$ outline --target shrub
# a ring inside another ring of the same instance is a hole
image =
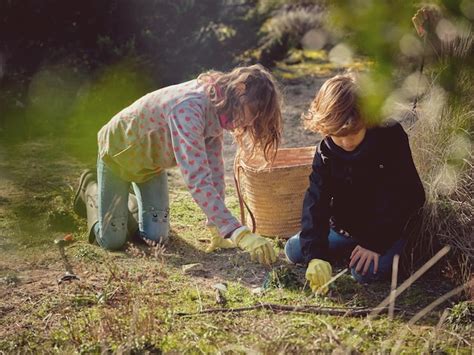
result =
[[[285,6],[274,12],[274,15],[267,20],[263,25],[261,31],[263,36],[260,51],[259,61],[264,65],[271,66],[277,61],[283,59],[291,48],[301,48],[301,41],[306,33],[322,26],[322,23],[324,11],[322,5],[313,4],[309,5]]]

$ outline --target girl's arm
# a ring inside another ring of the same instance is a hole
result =
[[[184,101],[173,108],[169,114],[169,122],[174,153],[176,160],[181,171],[185,182],[194,199],[206,215],[209,221],[217,226],[220,235],[224,236],[241,226],[237,219],[232,215],[225,205],[221,192],[219,187],[214,185],[213,176],[211,169],[211,162],[212,158],[207,155],[204,133],[205,127],[202,109],[197,105],[190,106],[188,101]]]
[[[206,152],[208,157],[209,167],[211,170],[211,176],[214,186],[224,202],[225,200],[225,178],[224,171],[223,148],[223,136],[219,136],[210,138],[205,141]]]

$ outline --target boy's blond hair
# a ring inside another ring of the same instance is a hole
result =
[[[266,161],[273,160],[281,140],[282,124],[281,108],[282,98],[278,85],[272,75],[262,65],[253,65],[246,67],[239,67],[227,73],[212,71],[202,74],[197,78],[201,82],[207,84],[207,93],[218,114],[229,114],[235,126],[234,137],[241,148],[246,150],[250,155],[254,154],[256,149],[262,150]],[[253,113],[252,117],[245,117],[242,112],[245,104]],[[245,84],[245,92],[241,93],[238,89],[239,84]],[[222,91],[221,96],[216,90],[216,86],[220,87]],[[246,144],[249,138],[252,144]]]
[[[358,102],[357,87],[355,77],[351,74],[338,75],[326,81],[322,86],[311,104],[307,113],[303,115],[304,123],[305,128],[315,132],[318,132],[324,135],[341,136],[349,135],[357,132],[366,125],[361,117]]]

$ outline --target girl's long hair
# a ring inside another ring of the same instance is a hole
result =
[[[206,85],[206,92],[218,115],[224,114],[228,116],[234,128],[233,135],[241,150],[253,157],[257,151],[262,151],[266,161],[273,161],[281,140],[282,122],[281,112],[282,98],[278,85],[272,75],[262,65],[253,65],[246,67],[238,67],[227,73],[215,71],[210,71],[202,74],[198,77],[198,81]],[[244,110],[245,105],[251,113],[250,117],[246,117]]]

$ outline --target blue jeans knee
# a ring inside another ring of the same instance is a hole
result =
[[[376,274],[373,273],[373,268],[374,266],[373,261],[370,265],[369,269],[365,275],[358,273],[355,269],[355,267],[351,268],[351,273],[353,277],[357,282],[362,283],[369,283],[386,280],[391,277],[392,266],[394,257],[401,254],[406,243],[406,240],[402,239],[398,239],[383,255],[380,256],[378,264],[378,269]]]
[[[287,240],[287,241],[284,248],[285,254],[288,260],[292,263],[302,263],[303,261],[303,256],[301,248],[301,245],[299,237],[299,233]]]
[[[133,183],[133,189],[134,189],[138,204],[140,236],[144,239],[162,243],[166,242],[169,234],[169,198],[167,178],[167,173],[164,171],[145,182],[141,183]]]
[[[354,266],[351,269],[351,274],[354,279],[355,280],[359,283],[363,284],[367,284],[378,281],[383,280],[386,276],[385,272],[383,275],[379,270],[376,275],[373,272],[373,265],[372,263],[369,269],[365,275],[356,271]]]

